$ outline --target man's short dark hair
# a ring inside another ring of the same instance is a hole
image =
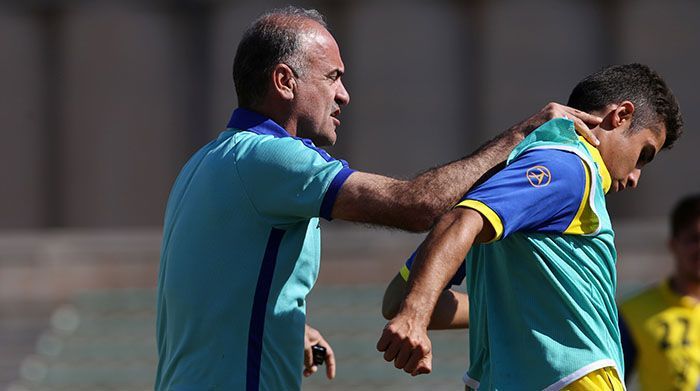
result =
[[[315,21],[326,27],[323,16],[316,10],[309,10],[291,6],[270,11],[260,16],[244,33],[236,53],[233,66],[233,77],[238,100],[239,106],[249,108],[261,102],[267,91],[268,81],[270,74],[276,65],[282,63],[288,64],[298,76],[305,71],[306,61],[300,42],[300,37],[305,32],[302,22],[309,20]]]
[[[675,238],[683,230],[700,219],[700,194],[695,194],[684,197],[676,204],[671,214],[670,225],[671,223],[671,235]]]
[[[663,148],[670,148],[682,132],[683,121],[677,101],[661,76],[647,66],[635,63],[607,67],[587,77],[577,84],[569,98],[568,105],[583,111],[589,112],[604,109],[607,105],[619,103],[629,99],[635,106],[635,110],[629,131],[635,131],[645,128],[649,128],[659,131],[657,124],[664,123],[666,130],[666,137]]]

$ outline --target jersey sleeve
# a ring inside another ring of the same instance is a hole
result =
[[[495,233],[493,240],[498,240],[518,231],[555,233],[565,233],[584,209],[587,199],[587,192],[590,187],[590,174],[579,156],[572,152],[555,149],[534,149],[526,152],[493,176],[466,194],[456,206],[472,208],[480,212],[493,226]]]
[[[459,268],[455,274],[450,280],[445,288],[448,289],[453,286],[461,285],[466,276],[466,265],[463,261]],[[400,273],[404,281],[408,281],[410,274],[411,268],[413,264],[417,251],[416,249],[412,254],[406,261],[400,270]]]
[[[237,160],[236,167],[239,176],[244,185],[250,201],[258,212],[277,221],[287,222],[314,217],[323,217],[330,220],[332,208],[339,190],[352,171],[344,161],[334,159],[322,150],[314,147],[308,140],[289,137],[275,138],[258,139],[251,145],[241,149],[246,156]]]

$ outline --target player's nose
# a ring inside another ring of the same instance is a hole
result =
[[[626,187],[635,188],[637,187],[641,174],[641,170],[637,168],[636,168],[627,176],[626,181]]]

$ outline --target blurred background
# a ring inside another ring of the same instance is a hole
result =
[[[189,155],[221,131],[236,103],[231,77],[232,60],[242,31],[264,10],[288,4],[276,1],[158,0],[1,0],[0,5],[0,161],[0,361],[0,390],[151,390],[155,363],[154,299],[163,212],[170,185]],[[678,98],[686,121],[685,134],[671,151],[662,153],[645,169],[638,189],[607,197],[618,236],[620,296],[665,277],[671,266],[665,247],[668,212],[680,196],[700,190],[700,166],[697,159],[700,94],[697,72],[700,67],[700,3],[692,0],[563,0],[515,1],[319,0],[294,3],[324,13],[341,49],[347,72],[344,80],[353,101],[343,111],[338,144],[328,150],[356,169],[403,177],[468,154],[491,137],[553,101],[564,103],[577,81],[605,65],[642,61],[662,73]],[[332,342],[339,359],[338,378],[330,383],[320,376],[304,381],[304,389],[461,389],[460,377],[467,365],[466,332],[435,333],[435,374],[413,379],[383,362],[373,348],[384,324],[379,312],[383,288],[423,236],[335,222],[324,224],[323,261],[318,283],[309,300],[309,320]]]

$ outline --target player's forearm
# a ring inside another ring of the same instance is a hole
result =
[[[477,212],[458,208],[441,217],[436,225],[419,249],[413,264],[408,284],[408,291],[397,315],[414,321],[418,325],[428,327],[433,312],[447,282],[456,272],[481,229],[483,222]]]

